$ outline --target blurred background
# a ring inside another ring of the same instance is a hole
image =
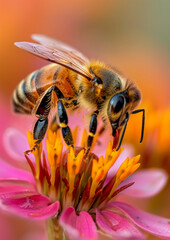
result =
[[[142,167],[155,166],[160,166],[166,168],[169,157],[169,148],[170,138],[168,135],[169,119],[170,96],[169,92],[170,88],[170,82],[169,78],[170,74],[169,60],[170,56],[170,21],[169,17],[170,1],[166,0],[159,1],[159,0],[95,0],[74,0],[70,1],[46,0],[0,0],[1,5],[0,12],[0,105],[1,112],[0,117],[2,123],[4,118],[3,113],[7,114],[10,125],[15,125],[12,119],[11,95],[17,84],[29,73],[49,63],[48,62],[21,50],[14,46],[14,42],[19,41],[31,41],[30,35],[36,33],[44,34],[63,41],[76,48],[86,55],[91,59],[97,59],[116,67],[128,78],[136,82],[142,93],[142,102],[141,107],[145,107],[147,115],[146,126],[146,132],[143,147],[139,146],[138,142],[140,138],[141,124],[140,126],[141,116],[134,116],[130,122],[127,130],[126,141],[135,143],[134,147],[138,153],[147,155],[146,147],[152,140],[152,136],[156,139],[154,143],[156,154],[152,156],[152,163],[147,163]],[[16,239],[20,240],[29,239],[37,239],[36,232],[37,226],[27,220],[23,220],[5,213],[0,214],[0,221],[7,223],[3,229],[4,235],[3,239]],[[170,218],[169,213],[159,207],[154,209],[155,212]],[[1,146],[4,128],[1,125]],[[160,195],[159,200],[164,201],[166,195]],[[39,225],[38,230],[42,230],[44,226]],[[163,164],[160,160],[161,156],[164,160]],[[150,130],[152,130],[152,134],[148,135]],[[5,126],[8,126],[8,124],[5,120]],[[153,161],[153,158],[157,158],[157,161]],[[33,232],[33,238],[29,233]],[[167,193],[169,188],[165,188]]]

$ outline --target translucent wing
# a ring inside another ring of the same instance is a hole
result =
[[[72,56],[76,56],[74,57],[80,60],[79,61],[85,64],[86,62],[90,62],[88,61],[90,60],[77,50],[70,46],[64,43],[49,37],[43,35],[37,34],[33,34],[32,37],[32,39],[40,43],[45,46],[56,49],[60,49],[65,51],[72,55]]]
[[[71,48],[66,45],[61,43],[57,44],[57,43],[50,39],[48,46],[47,47],[48,39],[49,38],[44,37],[43,44],[45,45],[35,43],[25,42],[21,42],[15,43],[15,45],[25,50],[43,58],[61,65],[70,69],[85,77],[90,80],[93,78],[85,66],[87,62],[86,60],[81,57],[81,53],[78,52],[78,51]],[[54,48],[54,44],[55,42],[55,46]]]

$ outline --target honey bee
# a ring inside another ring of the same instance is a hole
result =
[[[16,46],[47,60],[52,63],[32,73],[20,82],[13,94],[13,106],[15,112],[25,114],[32,114],[38,118],[34,126],[33,132],[33,136],[35,140],[35,146],[38,146],[44,137],[49,123],[49,113],[54,107],[57,111],[57,116],[64,140],[67,145],[74,145],[72,134],[68,122],[68,118],[66,108],[75,109],[79,108],[83,109],[87,109],[91,111],[91,117],[89,127],[89,132],[87,140],[87,148],[90,149],[97,129],[97,120],[99,113],[103,120],[105,126],[107,122],[111,125],[112,131],[112,135],[117,141],[117,150],[120,148],[129,118],[130,114],[142,112],[142,128],[140,141],[142,143],[144,131],[145,109],[134,110],[139,105],[141,98],[140,92],[133,82],[129,81],[116,71],[103,63],[98,61],[89,61],[82,53],[63,43],[42,35],[33,35],[32,38],[39,43],[21,42],[14,43]],[[119,137],[121,129],[123,133]]]

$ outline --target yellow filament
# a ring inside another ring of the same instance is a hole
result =
[[[140,159],[140,155],[139,155],[135,157],[133,157],[130,161],[128,157],[126,159],[120,166],[116,174],[116,180],[108,197],[109,199],[112,196],[115,190],[120,183],[128,177],[135,171],[136,171],[138,167],[139,169],[140,163],[138,163],[139,159]]]
[[[55,145],[55,143],[57,136],[57,132],[56,131],[52,131],[50,128],[48,131],[48,139],[49,143],[53,146]]]
[[[57,156],[57,164],[61,163],[60,162],[62,152],[63,146],[61,138],[59,131],[57,133],[57,137],[55,143],[54,149]]]
[[[115,162],[115,159],[113,157],[104,167],[106,174],[108,172],[111,167],[112,167]]]
[[[97,183],[98,183],[105,177],[105,173],[104,169],[100,168],[96,175],[95,180],[93,180]]]
[[[55,176],[56,170],[56,166],[51,166],[51,176],[50,181],[52,185],[53,187],[55,183]]]
[[[59,131],[57,133],[53,133],[49,128],[48,135],[48,139],[46,141],[47,149],[48,159],[51,166],[53,166],[57,164],[59,164],[62,152],[63,145],[61,139]]]
[[[84,154],[84,149],[83,149],[78,153],[76,157],[75,156],[74,150],[73,147],[71,147],[67,157],[67,170],[69,174],[69,194],[71,194],[73,192],[74,188],[75,178],[78,173],[79,173],[82,161]]]
[[[53,145],[49,143],[49,139],[46,140],[47,151],[48,159],[50,166],[54,166],[55,165],[54,156],[54,149]]]
[[[112,143],[113,142],[109,141],[106,151],[105,157],[105,161],[107,161],[112,151]]]
[[[100,156],[98,162],[99,167],[102,167],[104,163],[104,159],[103,156]]]
[[[116,162],[116,161],[124,149],[125,148],[120,148],[118,151],[114,150],[113,150],[110,155],[113,159],[114,157],[114,162]]]
[[[98,161],[95,159],[93,159],[92,166],[91,176],[92,178],[95,182],[100,182],[98,181],[102,180],[103,172],[101,176],[101,172],[103,164],[103,156],[101,156],[98,160]]]
[[[80,170],[80,168],[84,154],[84,149],[82,149],[78,154],[76,158],[76,170],[75,174],[78,174]]]
[[[104,159],[102,155],[98,160],[93,159],[92,170],[91,175],[92,179],[96,182],[99,182],[104,179],[104,178],[109,170],[113,165],[119,156],[123,149],[122,148],[118,151],[112,151],[112,146],[110,141],[108,145],[106,152],[105,157]]]
[[[32,134],[30,131],[27,131],[27,137],[30,148],[31,150],[34,146]]]
[[[138,163],[131,168],[131,173],[129,174],[131,174],[137,170],[141,164],[139,163]]]
[[[81,140],[81,142],[80,146],[84,147],[85,148],[86,147],[87,133],[86,129],[84,129],[83,132]]]
[[[96,159],[93,159],[92,164],[92,168],[91,175],[92,179],[94,179],[97,173],[98,169],[98,163]]]
[[[117,177],[119,177],[126,168],[127,168],[129,160],[129,158],[128,156],[125,160],[120,166],[116,174]]]
[[[92,185],[91,186],[89,198],[90,198],[94,197],[96,189],[98,185],[98,183],[94,181],[92,181]]]
[[[129,160],[129,164],[135,164],[139,161],[140,157],[140,155],[138,155]]]
[[[76,126],[72,132],[74,143],[78,142],[77,141],[78,131],[78,127]]]
[[[53,187],[55,183],[56,166],[60,163],[60,162],[63,146],[60,135],[59,130],[57,133],[52,132],[49,128],[48,135],[48,139],[46,141],[47,150],[48,160],[50,165],[51,171],[51,178],[50,180]]]
[[[75,175],[74,174],[70,174],[69,177],[69,193],[71,194],[72,193],[74,189]]]
[[[93,159],[92,169],[91,176],[93,180],[92,183],[90,193],[90,197],[93,197],[95,193],[97,187],[100,181],[102,181],[105,177],[108,171],[113,165],[115,161],[115,160],[116,159],[112,158],[105,164],[104,165],[104,160],[103,156],[101,156],[98,161],[95,159]]]
[[[35,158],[36,166],[36,173],[35,177],[38,181],[40,174],[40,162],[42,147],[42,143],[37,147],[34,149],[36,140],[33,138],[33,134],[29,131],[27,131],[27,137],[30,148],[31,149],[33,154]]]
[[[43,184],[43,192],[47,197],[49,193],[49,186],[46,178],[45,177]]]
[[[72,168],[74,159],[75,159],[75,156],[73,147],[70,147],[70,152],[68,153],[67,160],[67,169],[69,174],[72,174],[73,170]]]
[[[78,153],[76,157],[75,158],[74,150],[71,146],[69,154],[68,153],[67,164],[68,173],[72,175],[75,175],[79,173],[80,168],[84,154],[84,149],[83,149]]]

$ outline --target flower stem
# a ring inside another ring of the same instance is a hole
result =
[[[65,234],[63,230],[60,226],[58,222],[57,218],[51,218],[47,220],[47,228],[48,236],[48,240],[68,240],[68,239]]]

